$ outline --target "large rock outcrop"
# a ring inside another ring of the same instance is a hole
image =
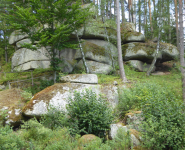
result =
[[[114,61],[114,64],[117,65],[117,59],[118,55],[116,45],[117,38],[116,27],[116,22],[108,19],[103,23],[101,17],[96,17],[96,19],[91,19],[87,20],[85,24],[77,30],[77,33],[82,42],[82,46],[87,62],[89,68],[91,73],[110,74],[113,70],[112,65],[112,61]],[[154,57],[157,43],[145,41],[145,36],[141,33],[136,31],[133,23],[126,22],[124,25],[121,25],[121,37],[123,56],[124,61],[134,60],[138,60],[142,63],[148,63],[148,67],[150,65]],[[41,54],[41,59],[32,59],[32,56],[39,52],[39,47],[38,52],[29,50],[27,49],[26,51],[29,51],[30,59],[24,59],[21,57],[25,54],[25,49],[22,48],[22,44],[27,43],[31,43],[30,39],[29,39],[27,34],[21,34],[20,30],[13,32],[10,37],[9,43],[16,45],[19,52],[15,52],[14,56],[12,58],[12,70],[26,70],[38,68],[48,68],[50,63],[48,57],[47,60],[43,59]],[[79,49],[71,49],[67,48],[59,51],[57,57],[63,61],[59,66],[61,67],[61,71],[64,72],[71,73],[76,68],[79,72],[83,72],[84,70],[81,53]],[[171,44],[165,43],[160,43],[160,51],[157,59],[161,61],[161,62],[173,60],[179,57],[179,53],[176,47]],[[69,36],[73,40],[77,38],[76,32],[74,32]],[[85,5],[82,7],[92,7],[90,11],[94,12],[94,6],[89,5]],[[17,57],[18,53],[20,54],[19,59],[15,59],[15,55]],[[32,44],[34,45],[38,43],[37,42]],[[107,41],[109,37],[110,42]],[[45,27],[48,28],[47,24]],[[20,60],[20,63],[17,61]]]
[[[69,75],[61,78],[62,82],[67,82],[65,83],[59,83],[52,86],[48,87],[45,89],[34,95],[30,102],[26,104],[26,105],[23,109],[23,114],[28,117],[39,117],[44,114],[48,112],[48,108],[51,106],[56,108],[57,109],[62,110],[60,109],[66,110],[65,107],[67,103],[68,105],[68,100],[69,96],[73,97],[73,94],[75,91],[80,92],[85,91],[86,88],[90,89],[97,94],[97,96],[101,93],[102,93],[104,97],[105,97],[112,107],[115,107],[118,102],[118,96],[117,87],[112,85],[113,86],[102,86],[98,84],[97,76],[95,74],[93,75],[89,74],[85,75],[81,74],[77,75],[76,74],[74,75]],[[109,94],[106,93],[109,92]]]
[[[146,62],[151,63],[155,55],[155,52],[157,47],[157,43],[150,42],[146,43],[143,43],[133,42],[131,43],[130,43],[122,45],[123,59],[127,61],[130,60],[139,60],[143,62]],[[160,43],[160,49],[159,54],[157,58],[158,59],[162,62],[166,61],[173,60],[179,57],[179,52],[175,46],[171,44],[165,43]]]

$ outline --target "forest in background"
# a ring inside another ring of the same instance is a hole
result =
[[[121,23],[124,24],[124,22],[134,22],[137,31],[144,33],[146,39],[152,39],[157,38],[159,30],[159,15],[161,11],[162,18],[161,41],[168,43],[174,44],[179,48],[179,34],[179,9],[179,5],[177,0],[120,0],[120,7]],[[29,0],[1,0],[0,3],[0,41],[1,39],[0,46],[0,59],[1,65],[11,61],[11,57],[15,50],[13,46],[8,44],[10,34],[15,30],[7,18],[7,14],[8,14],[13,10],[15,10],[15,4],[20,7],[25,7],[29,4]],[[116,20],[116,6],[115,0],[96,0],[91,1],[86,0],[82,0],[81,3],[83,4],[90,3],[94,3],[97,9],[97,15],[104,16],[105,18],[112,19]]]

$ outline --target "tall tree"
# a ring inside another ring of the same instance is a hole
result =
[[[117,42],[118,56],[118,61],[120,70],[121,80],[122,78],[123,82],[127,82],[127,80],[124,69],[123,64],[122,54],[121,45],[121,41],[120,26],[120,17],[119,13],[120,15],[119,4],[119,0],[116,0],[117,10]]]
[[[56,71],[60,70],[59,66],[60,60],[57,55],[57,51],[67,47],[74,48],[78,45],[73,42],[69,41],[69,35],[73,32],[83,24],[88,14],[85,9],[81,9],[79,1],[69,0],[29,0],[29,4],[27,8],[15,6],[18,9],[15,11],[15,15],[9,16],[10,20],[14,20],[11,22],[15,29],[20,29],[23,33],[27,33],[32,42],[33,43],[29,45],[27,44],[24,46],[34,49],[36,48],[31,46],[35,41],[39,41],[36,46],[39,47],[44,47],[49,46],[49,52],[51,60],[51,66],[54,72],[54,82],[56,78]]]
[[[139,32],[141,32],[141,0],[139,0],[138,5],[138,10],[139,20],[139,24],[138,22],[139,26]]]
[[[181,67],[182,81],[182,86],[183,98],[184,103],[185,101],[185,70],[184,66],[185,68],[184,55],[184,36],[183,21],[183,5],[182,0],[179,0],[179,18],[180,34],[180,63]]]
[[[121,7],[122,21],[122,26],[125,22],[125,10],[124,1],[126,0],[121,0]]]
[[[149,14],[150,22],[151,34],[153,38],[153,29],[152,16],[151,8],[151,4],[150,0],[148,0]]]
[[[179,35],[178,22],[178,13],[177,4],[177,0],[174,0],[175,8],[175,15],[176,29],[176,42],[178,49],[180,49],[179,42]]]
[[[161,33],[162,19],[162,8],[163,4],[161,2],[160,7],[160,13],[158,14],[160,14],[158,19],[159,25],[158,38],[157,43],[157,47],[155,53],[154,58],[151,65],[148,70],[147,73],[148,77],[149,76],[153,69],[156,63],[159,52],[160,44]]]

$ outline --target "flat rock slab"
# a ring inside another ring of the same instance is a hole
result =
[[[151,65],[152,64],[148,64],[138,60],[132,60],[125,62],[135,70],[141,72],[147,72]],[[156,68],[155,65],[152,70],[152,72],[154,72]]]
[[[98,84],[98,78],[96,74],[70,74],[72,75],[68,75],[60,78],[61,81],[63,82],[78,83],[93,84]]]
[[[113,71],[113,70],[112,66],[107,64],[94,61],[86,60],[86,63],[89,69],[89,72],[93,74],[108,74]],[[76,68],[83,71],[85,69],[83,63],[83,62],[81,59],[76,66]]]
[[[166,72],[155,71],[157,72],[152,73],[152,75],[165,75],[170,74],[170,72],[164,73]]]

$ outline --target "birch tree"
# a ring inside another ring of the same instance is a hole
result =
[[[124,69],[122,55],[121,45],[121,41],[120,26],[120,17],[119,13],[120,15],[119,4],[119,0],[116,0],[117,10],[117,42],[118,56],[118,60],[120,72],[121,78],[123,81],[123,82],[127,82],[127,80]]]

